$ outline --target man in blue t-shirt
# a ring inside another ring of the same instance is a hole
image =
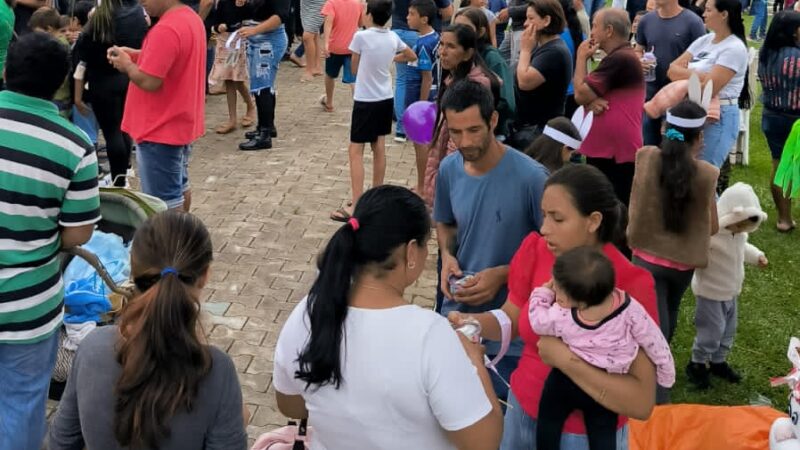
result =
[[[405,110],[405,104],[407,79],[410,68],[407,63],[396,63],[395,94],[394,112],[397,120],[395,134],[395,142],[405,142],[405,132],[402,125],[402,116]],[[410,27],[407,18],[411,0],[394,0],[393,4],[392,23],[391,28],[409,48],[414,48],[420,35]],[[439,33],[443,21],[448,21],[454,12],[451,0],[434,0],[438,13],[430,23],[434,30]]]
[[[505,146],[494,138],[494,132],[499,116],[495,110],[492,93],[478,83],[463,79],[449,87],[441,101],[451,138],[458,148],[458,152],[451,154],[442,161],[437,179],[434,203],[434,217],[442,260],[441,291],[445,297],[439,313],[446,316],[450,311],[473,313],[501,308],[507,297],[507,281],[510,261],[525,237],[530,233],[538,230],[542,220],[541,198],[548,173],[542,165],[515,149]],[[507,379],[516,367],[522,348],[521,341],[515,340],[497,368],[503,378]],[[466,275],[473,275],[452,293],[449,287],[449,277],[461,278]],[[495,390],[500,398],[506,398],[508,388],[493,377]],[[487,342],[486,349],[488,355],[498,354],[499,342]]]

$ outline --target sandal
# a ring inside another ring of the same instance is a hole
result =
[[[345,208],[339,208],[331,214],[330,217],[331,220],[344,223],[348,221],[352,216]]]
[[[330,113],[334,111],[334,108],[329,106],[326,101],[326,95],[322,95],[319,100],[320,105],[324,108],[325,112],[326,112]]]
[[[230,133],[236,129],[237,128],[235,123],[230,122],[226,122],[219,125],[215,128],[215,132],[218,134],[226,134]]]
[[[299,68],[303,68],[307,66],[306,65],[298,56],[293,53],[291,53],[289,57],[289,60]]]

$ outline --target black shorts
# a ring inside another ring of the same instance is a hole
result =
[[[353,143],[369,143],[376,142],[378,138],[392,133],[393,99],[389,99],[375,102],[370,102],[354,101],[351,123],[350,141]]]

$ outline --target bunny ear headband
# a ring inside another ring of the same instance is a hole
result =
[[[580,148],[583,139],[585,139],[591,128],[593,121],[593,111],[584,116],[584,107],[580,105],[573,114],[571,121],[578,130],[582,140],[578,140],[550,126],[544,126],[543,134],[568,147],[576,150]]]
[[[698,104],[708,112],[713,90],[713,83],[711,79],[706,83],[705,88],[701,90],[700,80],[696,73],[692,73],[689,79],[688,86],[688,99]],[[706,117],[698,118],[683,118],[675,115],[668,111],[666,117],[666,121],[670,124],[685,128],[698,128],[703,127],[706,121]]]

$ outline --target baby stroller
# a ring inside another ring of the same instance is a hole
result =
[[[100,187],[100,211],[103,219],[97,224],[97,230],[120,236],[126,245],[132,240],[137,228],[153,215],[168,208],[162,200],[152,196],[121,187]],[[129,282],[118,285],[109,274],[97,255],[81,247],[76,247],[62,252],[61,270],[63,272],[76,256],[85,260],[95,270],[112,293],[108,296],[112,306],[111,310],[103,316],[97,326],[113,324],[122,307],[133,298],[133,284]],[[66,349],[60,344],[50,385],[49,397],[53,400],[60,400],[76,352]],[[60,331],[62,344],[66,333],[63,325]]]

